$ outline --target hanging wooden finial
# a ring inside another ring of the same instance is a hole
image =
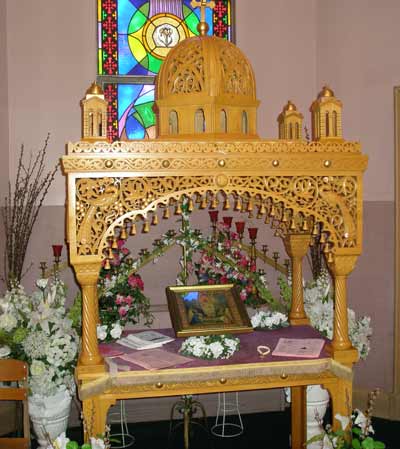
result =
[[[127,237],[126,226],[124,222],[124,225],[123,225],[121,230],[120,239],[125,240],[126,240],[128,236]]]
[[[155,213],[152,218],[152,222],[151,223],[153,226],[158,225],[158,217]]]
[[[150,230],[148,221],[145,221],[142,228],[142,233],[148,233]]]
[[[111,269],[110,260],[107,258],[105,262],[104,268],[105,270],[109,270]]]
[[[228,196],[226,196],[223,208],[223,210],[229,210],[230,208],[230,204]]]
[[[200,22],[197,27],[197,29],[202,36],[206,35],[209,29],[205,16],[206,11],[205,11],[207,7],[213,10],[215,6],[215,2],[211,0],[207,1],[208,0],[192,0],[191,3],[191,7],[193,8],[200,7],[201,14],[200,18]]]
[[[170,212],[168,207],[164,210],[163,215],[163,219],[169,219],[170,217]]]
[[[130,230],[130,235],[132,236],[136,235],[137,230],[136,229],[136,224],[133,222],[132,222]]]
[[[199,209],[205,209],[207,206],[207,200],[206,196],[202,198],[199,206]]]
[[[191,212],[194,210],[194,203],[192,198],[190,198],[188,204],[188,211]]]
[[[115,235],[112,240],[112,244],[111,248],[114,249],[118,249],[117,237],[116,239]]]

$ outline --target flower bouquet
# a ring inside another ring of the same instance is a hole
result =
[[[257,271],[255,265],[247,254],[240,247],[240,243],[238,234],[231,231],[227,225],[223,223],[218,223],[216,229],[216,238],[209,237],[207,243],[202,245],[203,249],[199,253],[199,259],[194,262],[194,271],[197,277],[199,284],[222,284],[233,283],[238,289],[240,297],[244,303],[248,306],[256,308],[264,305],[268,305],[273,309],[281,309],[282,305],[275,299],[270,291],[265,273]]]
[[[36,284],[38,288],[33,294],[29,295],[25,292],[23,287],[19,285],[6,292],[5,296],[0,299],[0,308],[2,312],[0,316],[0,344],[9,348],[9,357],[27,361],[30,367],[29,386],[32,395],[49,396],[53,395],[61,388],[73,391],[75,385],[73,376],[78,352],[79,338],[65,310],[66,288],[63,282],[57,278],[52,281],[45,279],[39,279]]]
[[[124,246],[126,241],[120,239],[113,258],[110,269],[107,269],[103,266],[101,270],[98,283],[99,309],[100,323],[97,328],[97,335],[100,341],[111,341],[119,338],[126,325],[138,323],[141,318],[145,325],[150,325],[153,320],[153,316],[150,311],[150,300],[143,294],[144,285],[142,279],[135,271],[132,260],[129,256],[130,250]]]
[[[310,320],[311,325],[329,339],[332,339],[333,335],[334,304],[330,278],[327,270],[322,270],[320,275],[316,280],[306,283],[304,287],[304,306],[306,313]],[[348,307],[348,319],[349,337],[353,346],[357,349],[361,359],[366,359],[370,349],[370,338],[372,335],[372,329],[370,325],[371,317],[365,316],[357,318],[354,311]],[[280,289],[284,302],[290,304],[291,292],[290,280],[280,277],[279,282]]]
[[[183,355],[191,356],[207,360],[224,359],[230,358],[235,352],[239,350],[240,344],[240,339],[231,335],[227,334],[225,335],[192,336],[186,339],[182,344],[180,351]]]
[[[371,423],[373,405],[379,390],[374,390],[369,394],[368,407],[364,413],[358,409],[354,410],[351,416],[343,416],[339,414],[335,414],[335,418],[340,424],[340,429],[334,430],[329,424],[324,430],[320,421],[322,432],[308,440],[307,445],[316,442],[321,442],[321,449],[383,449],[386,447],[383,442],[375,440],[373,436],[374,430]]]

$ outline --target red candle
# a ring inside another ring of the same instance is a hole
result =
[[[210,219],[212,223],[216,223],[218,219],[218,211],[212,210],[214,211],[209,211],[209,213]]]
[[[238,234],[243,234],[245,226],[245,222],[243,221],[238,221],[240,222],[235,222],[236,229]]]
[[[53,252],[53,256],[56,257],[61,257],[62,249],[63,249],[63,245],[52,245]]]
[[[223,222],[230,230],[231,226],[233,218],[232,216],[226,216],[224,217],[223,218]]]
[[[248,228],[249,237],[251,240],[255,240],[257,237],[258,228]]]

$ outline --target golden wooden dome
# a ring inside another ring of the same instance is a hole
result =
[[[178,136],[188,136],[202,132],[207,136],[234,134],[238,137],[256,137],[256,111],[259,103],[256,97],[256,86],[254,73],[250,63],[240,49],[230,42],[214,36],[201,35],[184,40],[169,52],[161,67],[156,84],[156,111],[158,115],[159,137]],[[202,126],[201,114],[204,120]]]

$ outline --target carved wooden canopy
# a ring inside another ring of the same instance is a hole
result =
[[[326,252],[332,255],[357,255],[361,253],[362,231],[362,175],[367,165],[367,157],[361,154],[359,144],[350,142],[318,142],[257,140],[253,141],[217,142],[165,142],[156,140],[107,143],[96,143],[80,142],[68,145],[68,155],[62,158],[62,166],[68,177],[68,237],[72,264],[77,261],[83,262],[89,255],[100,260],[111,236],[128,222],[148,221],[174,200],[179,201],[184,197],[191,197],[218,194],[249,202],[257,209],[259,218],[269,217],[276,234],[282,237],[289,233],[311,233],[316,225],[324,234]]]

